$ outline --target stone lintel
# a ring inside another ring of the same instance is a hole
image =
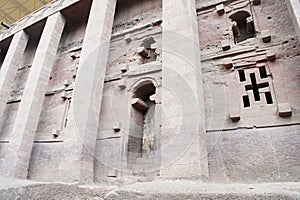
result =
[[[143,111],[143,112],[148,110],[148,106],[142,99],[138,98],[133,98],[131,101],[131,105],[135,108],[141,111]]]
[[[148,57],[148,53],[146,49],[144,48],[146,47],[139,47],[137,51],[139,55],[143,57],[144,58]]]

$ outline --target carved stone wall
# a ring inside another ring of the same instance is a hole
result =
[[[176,177],[201,179],[203,175],[208,176],[205,180],[216,182],[260,182],[299,181],[300,123],[300,87],[299,78],[300,48],[295,16],[289,13],[296,5],[280,0],[263,0],[259,1],[237,0],[198,0],[187,3],[180,1],[175,5],[168,4],[167,8],[173,8],[172,12],[165,16],[169,24],[163,23],[163,0],[117,0],[115,11],[110,8],[115,6],[105,0],[101,0],[106,9],[100,10],[104,17],[114,15],[113,24],[99,23],[97,16],[90,16],[93,0],[76,1],[55,1],[39,11],[30,15],[0,34],[0,67],[4,62],[15,35],[23,29],[29,39],[19,63],[4,112],[0,119],[0,173],[5,175],[12,144],[22,139],[13,137],[12,133],[23,97],[25,86],[30,87],[28,78],[32,72],[32,66],[43,31],[51,14],[60,12],[66,21],[61,37],[55,38],[59,43],[53,63],[48,69],[52,69],[44,96],[41,112],[35,115],[39,118],[37,126],[30,134],[35,137],[33,144],[20,145],[20,149],[32,152],[29,158],[25,156],[29,163],[27,178],[36,181],[76,181],[113,182],[125,177]],[[94,82],[96,86],[85,91],[76,92],[89,111],[100,110],[98,125],[92,135],[75,130],[73,125],[91,126],[88,121],[83,125],[74,118],[74,94],[79,75],[84,83]],[[178,31],[178,35],[190,35],[195,49],[188,49],[190,43],[179,43],[169,45],[179,51],[173,51],[162,44],[169,44],[163,29],[173,23],[178,25],[171,30]],[[182,73],[173,82],[178,102],[170,94],[169,99],[164,83],[168,75],[164,69],[164,63],[168,63]],[[107,65],[98,65],[104,72],[99,77],[87,76],[79,73],[91,68],[89,58],[95,64],[107,59]],[[175,153],[182,149],[187,150],[172,160],[170,167],[162,166],[164,155],[168,155],[164,148],[168,149],[169,141]],[[196,105],[188,104],[188,111],[198,113],[196,117],[184,119],[189,123],[180,128],[185,102],[193,102],[193,95],[197,100]],[[190,127],[196,127],[192,140],[188,135],[181,135],[183,140],[173,144],[169,133],[186,133]],[[82,54],[94,48],[93,43],[100,45],[99,54],[90,56]],[[177,9],[188,10],[187,16],[178,16],[174,22],[171,18]],[[99,25],[101,38],[95,38],[90,23]],[[199,50],[200,45],[201,56],[194,60],[183,60],[191,55],[195,56]],[[189,83],[194,94],[188,94],[182,79]],[[170,118],[165,120],[167,104],[170,111],[174,105],[174,113],[169,112]],[[170,127],[168,135],[162,135],[161,128]],[[191,25],[184,22],[192,23],[192,28],[185,31],[183,27]],[[98,44],[110,37],[108,44]],[[103,52],[109,44],[108,56]],[[203,118],[207,124],[197,123]],[[191,52],[180,52],[186,48]],[[68,172],[66,180],[62,174]],[[93,89],[94,93],[85,94]],[[195,24],[189,20],[195,18]],[[19,169],[18,162],[14,167]],[[172,57],[177,59],[164,60]],[[24,116],[24,120],[31,120]],[[112,29],[106,30],[109,25]],[[162,98],[164,90],[166,95]]]

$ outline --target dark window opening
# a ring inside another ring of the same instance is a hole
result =
[[[267,78],[267,72],[265,66],[261,66],[263,67],[259,67],[260,77],[263,78]]]
[[[256,79],[255,73],[251,73],[250,75],[252,86],[252,88],[254,96],[255,101],[260,101],[259,87],[258,87]]]
[[[263,82],[265,83],[261,83],[257,84],[258,88],[264,88],[269,87],[269,83],[267,82]]]
[[[232,29],[235,43],[238,43],[245,40],[249,38],[255,37],[255,31],[254,22],[252,16],[246,11],[238,11],[230,16],[229,18],[232,20],[233,24]]]
[[[156,61],[157,57],[157,56],[154,49],[147,49],[148,54],[149,55],[145,58],[144,63],[150,63],[151,62]]]
[[[248,107],[250,107],[250,102],[248,94],[247,96],[243,96],[243,103],[245,108]]]
[[[255,73],[251,73],[250,76],[251,81],[251,85],[246,85],[245,87],[246,91],[251,90],[253,91],[254,99],[255,101],[259,101],[261,100],[260,98],[260,94],[259,89],[269,87],[269,83],[268,82],[258,83],[257,82]],[[270,102],[272,101],[266,100]]]
[[[242,82],[246,81],[246,78],[244,70],[240,70],[238,71],[239,73],[240,82]]]
[[[133,98],[139,98],[143,100],[143,101],[147,101],[151,95],[155,94],[156,89],[152,82],[149,83],[148,82],[144,84],[139,87],[139,88],[134,91]]]
[[[273,102],[271,92],[266,92],[265,95],[267,103],[268,104],[273,104]]]

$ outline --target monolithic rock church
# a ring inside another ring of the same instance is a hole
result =
[[[282,198],[300,198],[300,146],[300,0],[55,0],[0,32],[0,173],[4,180],[12,180],[9,184],[20,183],[15,187],[0,186],[2,197],[14,199],[20,197],[43,197],[64,198],[87,194],[89,198],[125,198],[151,198],[148,193],[112,191],[116,187],[138,184],[145,188],[152,184],[157,191],[154,195],[162,194],[163,183],[174,184],[202,184],[204,188],[211,184],[245,185],[254,184],[271,184],[268,196],[279,192]],[[278,191],[273,183],[286,184],[286,188],[296,188],[292,194]],[[15,188],[23,188],[23,192],[17,193]],[[200,191],[197,198],[207,196]],[[84,188],[92,184],[95,188]],[[171,192],[166,197],[176,195]],[[34,184],[37,189],[29,188]]]

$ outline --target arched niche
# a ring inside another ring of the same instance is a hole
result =
[[[156,145],[156,135],[155,131],[157,126],[156,111],[156,105],[155,101],[152,101],[150,97],[156,94],[157,90],[157,86],[155,82],[149,79],[150,80],[142,80],[138,82],[133,86],[130,99],[130,106],[129,129],[127,147],[127,165],[129,169],[135,170],[134,168],[143,162],[143,166],[148,163],[150,169],[152,166],[152,162],[154,158]]]
[[[238,43],[243,41],[249,38],[255,37],[255,30],[253,18],[249,12],[245,11],[238,11],[229,16],[232,22],[232,29],[235,43]]]

